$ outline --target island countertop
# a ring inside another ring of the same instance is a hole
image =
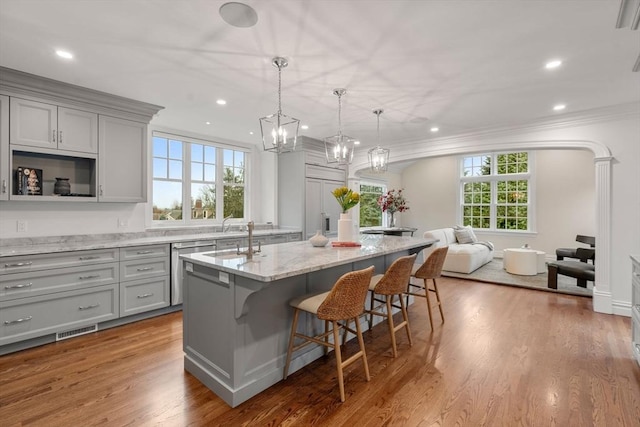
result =
[[[359,238],[360,247],[332,247],[330,242],[324,247],[314,247],[307,241],[285,243],[261,247],[262,251],[253,255],[253,259],[248,262],[245,255],[237,255],[235,250],[207,252],[184,255],[180,258],[196,264],[263,282],[268,282],[329,268],[351,262],[393,253],[403,250],[416,249],[416,252],[435,243],[438,240],[413,237],[408,237],[377,235],[364,235]]]

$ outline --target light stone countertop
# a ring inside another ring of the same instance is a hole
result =
[[[143,233],[106,234],[74,236],[61,236],[49,238],[35,238],[13,239],[17,244],[6,244],[4,240],[0,248],[0,257],[9,256],[32,255],[37,254],[99,249],[105,249],[117,247],[126,247],[142,245],[164,244],[200,240],[217,240],[249,237],[247,232],[233,231],[224,233],[220,232],[156,235],[147,236]],[[286,229],[265,229],[253,231],[254,237],[300,233],[302,230]]]
[[[253,254],[253,261],[247,261],[245,255],[238,255],[233,251],[218,251],[181,255],[181,259],[190,261],[196,264],[263,282],[268,282],[307,273],[348,263],[393,253],[403,250],[432,246],[438,240],[413,237],[375,235],[362,235],[360,239],[361,247],[332,247],[330,242],[326,247],[313,247],[308,241],[294,242],[263,246],[261,253]]]

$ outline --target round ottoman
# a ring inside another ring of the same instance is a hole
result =
[[[508,273],[520,275],[535,275],[546,272],[545,257],[545,252],[531,249],[517,248],[508,248],[503,250],[503,264],[504,268]]]

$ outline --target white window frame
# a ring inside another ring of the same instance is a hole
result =
[[[358,185],[358,190],[363,185],[379,186],[382,187],[382,194],[385,194],[388,190],[388,186],[386,181],[381,181],[373,179],[362,179]],[[388,216],[381,212],[382,217],[381,226],[386,228],[388,225]],[[369,228],[367,227],[360,227],[363,228]]]
[[[491,185],[490,222],[490,228],[476,229],[480,232],[490,232],[496,234],[532,234],[537,232],[536,219],[535,163],[535,152],[527,150],[517,150],[513,150],[490,152],[485,152],[473,154],[468,153],[459,156],[458,163],[458,175],[459,183],[457,195],[457,205],[456,216],[458,224],[463,224],[463,218],[464,184],[470,182],[484,182],[489,181]],[[505,230],[496,228],[497,220],[497,181],[513,181],[515,180],[528,180],[528,187],[527,222],[528,226],[528,230]],[[528,156],[528,168],[529,172],[525,173],[507,174],[502,174],[498,175],[495,170],[497,163],[497,156],[517,152],[526,152]],[[464,158],[480,156],[491,156],[491,175],[464,177]]]
[[[251,165],[251,151],[248,147],[232,145],[197,137],[160,130],[151,130],[149,137],[149,155],[151,159],[149,170],[150,179],[148,205],[147,220],[151,227],[183,227],[221,224],[223,220],[224,204],[224,166],[223,149],[238,151],[244,152],[244,183],[239,185],[244,186],[244,218],[234,218],[235,221],[241,221],[247,218],[249,206],[249,172]],[[165,138],[182,142],[182,160],[183,164],[182,173],[182,220],[153,220],[153,183],[155,179],[153,172],[153,137]],[[216,209],[216,219],[197,219],[191,218],[191,143],[210,146],[216,149],[215,174]]]

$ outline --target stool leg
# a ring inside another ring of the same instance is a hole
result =
[[[360,348],[362,355],[365,372],[366,377],[367,381],[370,381],[370,375],[367,358],[365,348],[364,342],[361,329],[360,323],[358,318],[355,318],[357,335],[358,335],[358,340]]]
[[[430,325],[432,331],[434,330],[432,316],[432,311],[429,293],[429,289],[427,279],[424,279],[424,283],[425,295],[426,298],[429,317]]]
[[[340,348],[339,341],[339,336],[338,325],[337,321],[332,321],[334,342],[333,345],[336,358],[337,371],[338,377],[339,388],[341,401],[344,402],[345,400],[344,384],[343,375],[342,361]]]
[[[444,323],[445,319],[444,317],[442,305],[438,289],[437,285],[436,280],[435,278],[431,279],[433,280],[434,289],[436,296],[438,307],[441,315],[442,323]]]
[[[290,364],[292,352],[294,344],[295,334],[297,326],[299,315],[299,309],[295,307],[294,311],[294,315],[290,337],[288,348],[287,356],[283,376],[283,380],[286,380]]]
[[[373,325],[373,319],[374,299],[374,292],[369,291],[370,300],[369,317],[369,330],[371,330]]]
[[[412,339],[409,324],[408,314],[407,311],[406,306],[403,300],[402,295],[398,295],[400,301],[401,309],[404,321],[404,325],[407,335],[410,347],[411,345],[412,347]]]
[[[328,330],[329,332],[329,321],[325,319],[324,324],[325,341],[327,344],[326,346],[322,346],[324,347],[323,351],[325,356],[328,354],[329,350],[329,344],[330,346],[329,340],[329,336],[327,333]]]
[[[391,339],[392,347],[392,353],[394,358],[397,357],[396,341],[395,336],[395,329],[394,325],[392,312],[391,297],[390,295],[386,295],[386,301],[387,313],[388,325]]]
[[[556,266],[552,265],[548,265],[548,288],[553,289],[557,289],[557,282],[558,270]]]

